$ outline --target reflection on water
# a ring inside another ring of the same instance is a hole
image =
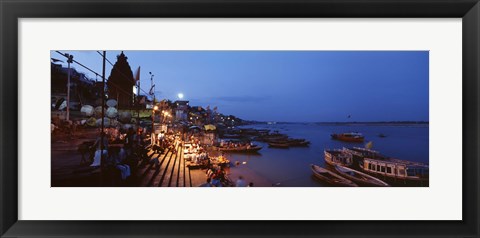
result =
[[[306,186],[326,186],[311,176],[310,164],[325,165],[323,154],[324,149],[331,149],[356,146],[363,147],[366,142],[373,141],[373,149],[379,151],[383,154],[392,157],[400,159],[420,162],[429,164],[429,129],[428,125],[336,125],[327,125],[307,124],[303,123],[299,124],[252,125],[244,127],[250,128],[275,130],[288,135],[293,138],[303,138],[311,142],[310,147],[295,147],[286,149],[276,148],[269,148],[267,143],[254,142],[264,147],[257,154],[227,154],[231,161],[237,161],[248,162],[242,166],[247,166],[258,174],[277,184],[279,183],[283,186],[297,187]],[[365,143],[349,143],[330,139],[330,133],[359,132],[365,136]],[[379,137],[380,133],[387,137]]]

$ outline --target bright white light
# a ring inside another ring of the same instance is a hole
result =
[[[184,96],[183,93],[179,93],[178,96],[179,99],[183,99]]]

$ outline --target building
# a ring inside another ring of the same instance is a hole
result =
[[[80,110],[81,105],[89,104],[93,104],[98,93],[95,87],[95,81],[87,78],[85,74],[79,72],[71,66],[70,73],[70,109],[75,110]],[[51,93],[52,109],[57,109],[59,105],[55,105],[59,103],[58,102],[66,100],[67,94],[68,68],[58,64],[51,63]]]
[[[181,121],[187,121],[188,116],[189,102],[190,101],[178,100],[174,102],[175,112],[175,119]]]
[[[134,79],[132,71],[130,66],[127,60],[128,59],[122,51],[120,55],[117,56],[117,61],[114,65],[108,78],[107,84],[108,90],[108,98],[117,100],[119,109],[129,109],[133,107],[134,101],[134,95],[133,91],[136,83]]]

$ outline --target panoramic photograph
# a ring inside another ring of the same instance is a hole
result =
[[[429,51],[263,51],[141,50],[50,50],[51,78],[51,187],[362,187],[429,187]]]

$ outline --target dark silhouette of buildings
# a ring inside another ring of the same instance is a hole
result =
[[[96,98],[100,96],[99,91],[94,88],[95,81],[87,78],[85,74],[79,72],[71,66],[70,73],[71,82],[70,85],[70,110],[80,110],[81,105],[89,104],[93,104]],[[66,100],[67,94],[67,88],[68,68],[58,64],[51,63],[51,93],[52,109],[56,109],[55,107],[60,105],[52,106],[58,104],[59,100]]]
[[[122,51],[120,55],[117,56],[117,62],[114,64],[107,82],[108,92],[108,98],[117,100],[119,109],[127,109],[133,107],[134,100],[133,87],[135,84],[135,82],[131,68],[127,60],[128,59]]]

